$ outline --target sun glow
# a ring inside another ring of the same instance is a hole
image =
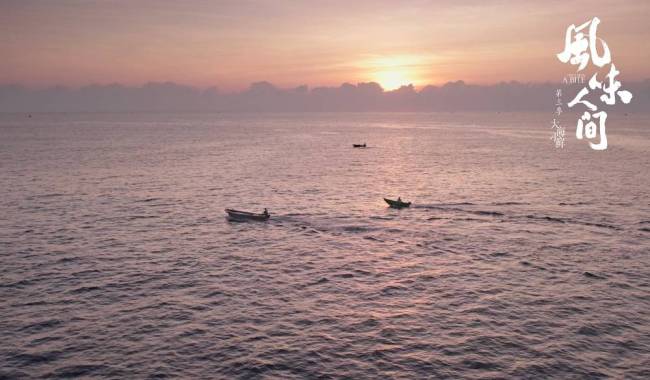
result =
[[[417,85],[426,73],[431,64],[432,56],[416,55],[402,55],[400,56],[378,57],[370,58],[362,62],[360,66],[370,73],[369,79],[380,84],[383,89],[387,91],[391,91],[410,84]]]
[[[384,71],[376,73],[373,76],[375,81],[380,84],[383,89],[387,91],[391,91],[399,88],[402,86],[407,86],[413,82],[409,80],[407,72],[396,70],[391,70],[389,71]]]

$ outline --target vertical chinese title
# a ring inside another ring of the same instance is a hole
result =
[[[598,71],[592,75],[587,85],[580,90],[572,101],[566,105],[570,108],[580,104],[586,108],[576,126],[576,139],[581,140],[585,137],[589,142],[591,148],[595,150],[605,150],[608,146],[606,127],[607,113],[589,100],[590,93],[598,89],[603,93],[600,97],[602,109],[607,105],[612,106],[616,104],[616,95],[625,104],[629,104],[633,96],[628,90],[621,90],[621,82],[615,79],[619,73],[612,60],[610,50],[606,42],[597,37],[597,29],[600,22],[599,17],[594,18],[576,27],[575,24],[570,25],[566,30],[564,51],[556,55],[560,62],[578,66],[576,74],[570,74],[563,79],[564,84],[584,83],[584,74],[578,73],[586,68],[590,61],[599,69],[610,63],[609,71],[603,83],[597,80]],[[553,137],[556,147],[564,147],[564,128],[554,119],[553,123],[554,133]],[[556,92],[556,117],[562,113],[561,104],[562,92],[559,88]],[[558,145],[558,140],[555,136],[561,129],[562,135],[561,144]],[[598,41],[600,43],[601,53],[599,55]],[[584,34],[588,27],[588,35]]]

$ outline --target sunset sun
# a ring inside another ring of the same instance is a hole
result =
[[[406,86],[412,83],[412,77],[411,79],[406,71],[396,70],[390,70],[386,71],[379,72],[374,75],[374,80],[380,84],[383,89],[387,91],[391,91],[399,88],[402,86]]]
[[[362,62],[360,66],[369,74],[368,79],[377,83],[386,91],[396,90],[402,86],[419,83],[425,73],[423,72],[429,65],[432,57],[420,55],[399,55],[397,56],[390,56],[372,57]]]

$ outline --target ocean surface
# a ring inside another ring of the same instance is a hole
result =
[[[567,116],[567,145],[557,150],[550,139],[552,114],[467,113],[413,114],[336,113],[288,114],[85,114],[4,114],[0,120],[0,379],[41,378],[191,378],[246,379],[587,378],[650,379],[650,116],[615,114],[608,118],[609,149],[599,153],[574,137],[575,123]],[[225,219],[224,207],[260,212],[266,206],[273,217],[267,222],[234,223]],[[410,209],[390,210],[381,198],[399,196],[414,203]],[[366,142],[368,149],[353,149],[351,144]]]

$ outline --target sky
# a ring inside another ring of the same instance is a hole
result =
[[[375,0],[341,1],[238,0],[228,1],[187,0],[183,1],[151,0],[128,1],[68,0],[35,1],[31,0],[0,0],[0,84],[17,84],[31,87],[64,86],[76,87],[92,84],[120,84],[134,86],[150,82],[174,82],[203,88],[214,86],[226,91],[240,91],[257,81],[267,81],[283,88],[301,86],[336,86],[342,83],[377,82],[388,91],[410,83],[420,89],[428,84],[439,85],[456,80],[485,85],[506,81],[535,82],[558,81],[571,69],[557,61],[555,54],[563,50],[565,29],[572,23],[580,24],[597,15],[601,20],[597,36],[607,41],[617,67],[628,82],[650,78],[650,30],[646,19],[650,12],[650,1],[532,1],[424,0],[402,1]]]

